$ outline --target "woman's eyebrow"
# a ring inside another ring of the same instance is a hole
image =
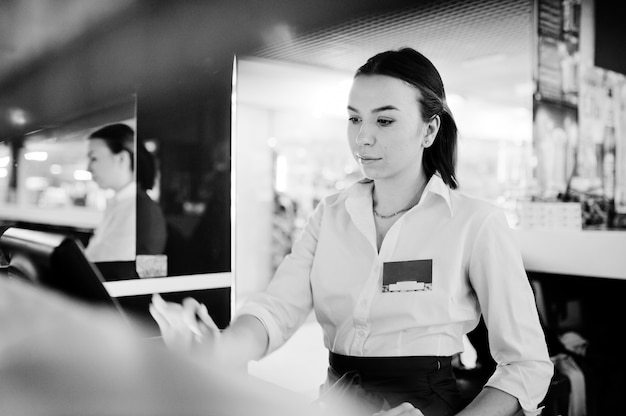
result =
[[[398,108],[394,106],[390,105],[384,105],[386,106],[379,107],[372,110],[372,113],[383,112],[381,111],[392,110],[398,110]]]
[[[374,109],[373,108],[372,113],[376,113],[388,110],[398,110],[398,108],[394,106],[390,105],[386,105]],[[355,112],[358,112],[358,110],[353,107],[349,105],[347,106],[348,110]]]

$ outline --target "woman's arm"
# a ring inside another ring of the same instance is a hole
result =
[[[150,307],[150,311],[153,317],[158,324],[165,344],[172,349],[185,352],[190,352],[204,360],[211,360],[213,364],[245,369],[248,361],[258,359],[264,356],[268,345],[268,335],[263,325],[257,318],[247,315],[239,316],[226,330],[220,331],[210,316],[205,306],[190,298],[185,299],[182,304],[173,303],[164,301],[160,296],[154,295]]]
[[[230,363],[237,367],[245,367],[250,360],[257,360],[263,357],[267,351],[268,343],[268,335],[262,323],[256,317],[249,315],[241,315],[226,329],[221,334],[221,339],[222,357]]]
[[[469,405],[456,416],[512,416],[517,415],[521,408],[517,399],[511,395],[495,388],[485,387]],[[373,416],[424,416],[420,410],[415,408],[409,403],[402,403],[402,404],[389,410],[377,413]]]
[[[150,312],[158,324],[167,347],[210,359],[217,364],[226,364],[244,368],[247,361],[259,359],[280,346],[298,329],[310,313],[313,303],[309,278],[321,225],[324,204],[320,203],[309,218],[303,231],[292,247],[292,251],[283,261],[266,289],[238,309],[238,317],[223,331],[219,330],[209,315],[205,307],[192,298],[185,299],[182,304],[165,302],[160,296],[155,295],[150,306]]]
[[[521,253],[510,228],[502,211],[498,210],[488,215],[482,223],[474,241],[469,267],[469,278],[478,300],[488,331],[490,352],[497,364],[495,371],[485,385],[493,390],[516,397],[525,414],[538,414],[537,407],[546,395],[553,372],[553,365],[550,359],[533,292],[524,268]]]
[[[457,414],[457,416],[512,416],[517,414],[521,409],[517,398],[507,393],[497,389],[489,387],[485,387],[467,407]]]

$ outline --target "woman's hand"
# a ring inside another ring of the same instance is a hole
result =
[[[188,352],[201,345],[203,349],[215,351],[219,343],[220,331],[208,313],[206,306],[199,303],[193,298],[185,298],[182,304],[167,302],[156,293],[152,298],[149,310],[159,327],[165,344],[171,349],[184,352]]]
[[[187,353],[192,353],[197,357],[210,361],[212,365],[224,366],[230,369],[246,371],[249,360],[257,360],[264,356],[268,346],[269,338],[264,326],[260,320],[253,316],[245,315],[239,317],[222,332],[213,321],[204,305],[191,298],[184,299],[182,304],[166,302],[158,295],[154,295],[149,310],[159,327],[165,344],[171,349]]]
[[[405,402],[394,408],[384,411],[379,412],[372,416],[424,416],[424,414],[419,410],[415,408],[409,403]]]

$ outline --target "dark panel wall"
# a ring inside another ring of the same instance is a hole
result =
[[[595,0],[595,65],[607,69],[620,73],[626,74],[626,25],[624,21],[624,3],[620,1],[608,0]]]

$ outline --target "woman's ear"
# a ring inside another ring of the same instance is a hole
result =
[[[119,161],[120,165],[128,169],[128,170],[132,170],[131,167],[133,166],[131,158],[132,156],[133,158],[132,154],[127,151],[122,151],[119,153],[115,154],[116,159]]]
[[[427,122],[425,128],[425,132],[422,145],[426,148],[430,147],[434,142],[440,127],[441,120],[439,115],[435,115]]]

